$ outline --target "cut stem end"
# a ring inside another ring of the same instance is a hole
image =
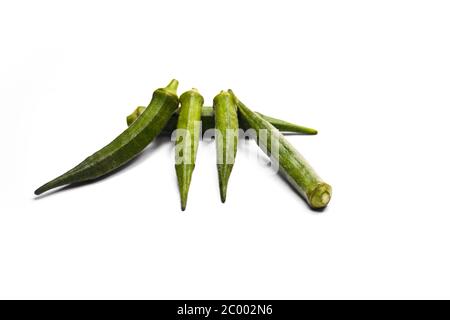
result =
[[[165,87],[165,91],[166,90],[171,93],[175,95],[177,94],[177,90],[179,82],[175,79],[172,79],[170,83]]]
[[[325,183],[321,183],[311,192],[308,198],[310,204],[312,208],[316,209],[320,209],[326,207],[331,199],[332,194],[332,190],[331,186]]]

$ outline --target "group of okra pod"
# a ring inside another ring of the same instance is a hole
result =
[[[147,107],[139,107],[127,118],[128,128],[107,145],[70,170],[38,188],[34,194],[39,195],[51,189],[63,186],[97,179],[115,170],[130,161],[142,151],[160,134],[175,134],[176,157],[175,166],[181,201],[181,210],[185,210],[192,176],[195,165],[195,161],[201,130],[215,129],[215,136],[217,152],[217,167],[221,201],[225,202],[228,182],[236,155],[239,129],[247,130],[253,129],[255,140],[259,146],[272,160],[276,162],[281,173],[286,179],[307,202],[312,209],[320,209],[326,207],[330,200],[332,192],[331,186],[323,181],[296,149],[288,142],[281,132],[287,132],[312,135],[317,134],[316,130],[260,114],[251,110],[239,100],[232,90],[222,91],[214,97],[213,107],[203,107],[204,99],[196,89],[185,92],[179,97],[177,95],[178,81],[174,79],[164,88],[160,88],[154,91],[152,99]]]

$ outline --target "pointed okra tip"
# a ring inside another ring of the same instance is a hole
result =
[[[54,188],[55,186],[49,183],[47,183],[43,185],[34,191],[34,194],[37,196],[41,195],[41,194],[50,190]]]
[[[219,187],[221,202],[225,204],[227,193],[227,188],[230,176],[232,171],[233,165],[226,164],[224,165],[217,165],[219,180]]]
[[[219,173],[219,182],[220,198],[222,203],[226,203],[227,188],[229,176],[229,174],[227,174],[226,170],[222,169],[221,169]]]
[[[226,202],[227,186],[226,184],[222,184],[220,187],[220,194],[221,202],[224,203]]]
[[[185,211],[187,205],[188,193],[189,189],[190,181],[181,181],[181,184],[179,185],[180,197],[181,210],[184,211]]]
[[[171,93],[175,95],[177,94],[177,90],[179,82],[175,79],[172,79],[170,83],[165,87],[165,91],[166,90]]]
[[[181,210],[184,211],[186,210],[187,202],[187,194],[186,196],[181,198]]]

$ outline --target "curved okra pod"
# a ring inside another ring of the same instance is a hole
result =
[[[306,135],[316,135],[318,132],[314,129],[302,126],[258,113],[262,117],[269,122],[278,129],[283,132],[296,133]],[[215,117],[213,107],[204,106],[202,110],[202,114],[201,116],[202,122],[202,126],[203,134],[206,130],[215,128]],[[179,115],[177,111],[173,115],[162,132],[162,134],[167,135],[171,135],[176,128],[177,123]],[[145,107],[139,105],[127,118],[127,124],[130,125],[145,111]]]
[[[232,91],[228,90],[229,93],[233,95],[237,105],[239,116],[239,121],[246,129],[250,128],[256,131],[257,142],[261,149],[279,164],[281,171],[287,178],[287,179],[293,186],[307,201],[310,206],[315,209],[323,208],[329,203],[332,193],[332,188],[320,178],[308,163],[277,129],[259,115],[248,108],[240,101],[236,98]]]
[[[86,159],[78,165],[64,174],[45,184],[35,191],[36,195],[57,187],[69,184],[92,180],[102,176],[118,168],[128,162],[143,150],[162,130],[178,107],[178,98],[176,92],[178,84],[178,80],[172,80],[167,87],[158,89],[153,94],[152,100],[149,105],[138,119],[129,127],[109,144]]]
[[[187,199],[192,176],[195,166],[196,157],[201,130],[201,120],[202,108],[204,100],[195,88],[180,95],[180,108],[176,131],[175,162],[175,166],[181,200],[181,209],[184,211],[186,207]]]
[[[237,110],[235,102],[231,94],[225,91],[221,91],[213,100],[213,106],[215,113],[216,140],[217,160],[217,165],[221,200],[223,204],[226,200],[227,187],[229,178],[233,167],[237,150],[239,125],[238,123]]]

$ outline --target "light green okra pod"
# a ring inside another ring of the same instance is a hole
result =
[[[237,105],[240,123],[245,128],[250,128],[255,130],[257,143],[263,151],[279,164],[280,169],[287,179],[290,184],[306,199],[311,208],[317,209],[324,208],[329,203],[332,193],[332,189],[330,185],[324,182],[307,162],[300,154],[277,129],[259,115],[248,108],[235,96],[231,90],[227,91],[233,95]]]
[[[149,105],[138,119],[130,126],[110,143],[86,159],[78,165],[64,174],[45,184],[35,191],[36,195],[60,186],[96,179],[120,167],[132,159],[142,151],[162,130],[178,107],[178,98],[176,92],[178,85],[178,80],[172,80],[167,87],[158,89],[153,94],[152,100]]]
[[[317,130],[292,123],[279,119],[271,117],[258,113],[260,115],[281,131],[292,133],[296,133],[306,135],[315,135],[318,133]],[[203,133],[207,130],[215,128],[215,117],[213,107],[204,106],[202,110],[202,116],[201,114],[202,123],[202,127]],[[173,115],[161,133],[161,134],[166,135],[171,135],[176,126],[178,119],[179,113],[177,112],[173,114]],[[138,106],[127,118],[127,124],[130,125],[142,114],[145,109],[146,108],[142,106]]]
[[[224,202],[226,201],[227,188],[230,175],[232,171],[237,150],[239,125],[238,121],[236,105],[234,100],[231,94],[225,91],[221,91],[213,100],[213,106],[215,113],[216,140],[217,162],[217,166],[219,181],[220,193],[221,201]]]
[[[202,108],[204,100],[195,88],[184,93],[180,97],[180,105],[178,121],[177,120],[175,151],[175,166],[181,201],[181,210],[185,210],[192,176],[195,166],[196,157],[201,131],[201,120]]]

